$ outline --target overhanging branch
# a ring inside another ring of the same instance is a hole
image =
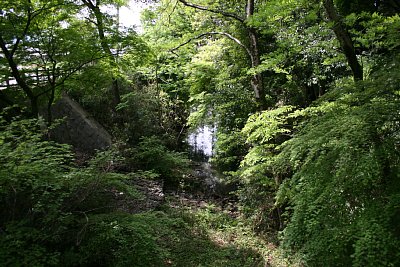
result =
[[[188,44],[194,40],[196,40],[209,35],[222,35],[226,37],[235,42],[244,49],[251,59],[252,59],[252,55],[251,52],[248,47],[245,46],[241,41],[230,34],[225,32],[207,32],[196,36],[189,39],[185,42],[172,49],[168,50],[172,53],[173,53],[180,48]]]
[[[242,23],[244,23],[245,19],[237,15],[232,13],[226,12],[222,10],[213,9],[205,6],[198,5],[191,3],[189,3],[184,0],[177,0],[186,6],[201,10],[206,11],[213,13],[222,15],[223,16],[232,18]]]

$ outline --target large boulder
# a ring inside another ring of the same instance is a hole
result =
[[[68,96],[64,94],[61,99],[54,104],[52,108],[52,115],[54,119],[64,119],[62,123],[56,126],[54,130],[51,131],[51,136],[55,141],[72,145],[76,151],[92,154],[96,150],[103,150],[111,146],[111,135],[87,112],[75,101]]]

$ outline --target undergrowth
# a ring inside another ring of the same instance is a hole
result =
[[[143,198],[130,182],[132,177],[143,175],[158,178],[148,171],[127,174],[115,173],[112,165],[121,160],[113,150],[101,152],[84,167],[74,166],[72,153],[69,147],[45,140],[43,129],[37,120],[16,120],[12,122],[1,121],[0,146],[0,259],[2,266],[141,266],[211,266],[264,266],[269,257],[275,257],[276,249],[267,243],[263,243],[234,218],[211,204],[203,209],[194,210],[184,207],[172,208],[167,205],[159,210],[136,214],[131,214],[119,209],[119,202]],[[277,261],[274,266],[286,266]]]

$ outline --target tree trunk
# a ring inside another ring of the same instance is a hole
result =
[[[50,93],[47,104],[47,123],[49,127],[52,123],[53,119],[52,112],[51,108],[55,98],[55,91],[56,87],[54,83],[53,85],[52,83]]]
[[[112,67],[117,67],[114,56],[105,38],[104,27],[102,16],[99,7],[95,7],[97,8],[94,10],[97,22],[97,26],[101,44],[103,50],[108,56],[110,60]],[[111,90],[113,95],[113,99],[114,109],[120,102],[120,95],[118,82],[117,78],[113,76],[112,79],[112,83]]]
[[[0,47],[5,57],[6,58],[12,74],[18,84],[25,93],[28,98],[29,98],[31,105],[31,110],[32,116],[37,117],[38,115],[38,105],[37,96],[34,95],[33,91],[22,76],[19,70],[16,62],[15,62],[12,54],[8,49],[5,42],[2,37],[1,35],[0,38]]]
[[[324,0],[324,5],[329,21],[333,23],[333,30],[337,38],[346,57],[348,63],[353,73],[354,80],[357,81],[363,80],[363,71],[362,67],[358,61],[355,51],[352,39],[351,39],[350,35],[344,27],[336,10],[332,0]]]
[[[100,4],[100,1],[96,1],[95,5],[89,0],[82,0],[85,5],[92,11],[96,19],[96,21],[95,25],[96,25],[99,36],[101,46],[105,54],[109,57],[112,67],[117,67],[117,64],[113,54],[105,37],[104,24],[103,19],[103,15],[101,12],[99,4]],[[120,102],[120,95],[119,86],[117,78],[113,75],[112,79],[112,83],[111,90],[113,97],[113,107],[115,112],[115,108]]]
[[[113,78],[112,83],[112,87],[111,89],[113,93],[113,103],[114,109],[121,101],[119,86],[118,79],[114,77]]]
[[[251,79],[251,85],[255,95],[255,97],[259,110],[267,110],[267,104],[265,96],[264,88],[263,83],[263,77],[261,73],[256,73]],[[258,37],[257,33],[255,29],[248,26],[246,26],[248,33],[250,46],[249,48],[251,60],[251,67],[254,68],[258,67],[261,63],[260,54],[258,46],[259,42],[258,41]],[[254,13],[254,0],[248,0],[246,10],[246,19],[249,19]]]
[[[265,96],[263,81],[263,75],[260,73],[256,73],[258,74],[253,75],[251,79],[251,85],[255,95],[255,97],[258,107],[259,110],[266,110],[267,108],[267,104]],[[258,44],[258,40],[256,32],[252,28],[248,29],[250,43],[251,63],[251,67],[254,68],[258,67],[261,63],[260,54],[259,55]]]

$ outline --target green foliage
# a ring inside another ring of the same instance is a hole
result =
[[[79,248],[79,259],[75,264],[90,266],[96,265],[101,266],[163,266],[168,253],[167,249],[161,245],[158,237],[166,234],[174,234],[168,229],[176,224],[179,225],[180,221],[169,220],[164,213],[150,213],[138,215],[117,214],[99,215],[89,217],[85,232],[85,238]],[[171,235],[170,238],[175,238]]]
[[[265,31],[265,35],[273,35],[273,42],[269,51],[261,56],[262,62],[258,67],[249,70],[249,73],[265,73],[269,97],[272,106],[278,103],[285,105],[306,106],[329,90],[329,83],[341,77],[348,75],[350,69],[346,69],[345,57],[335,49],[337,41],[332,31],[327,24],[321,10],[321,6],[314,1],[268,1],[263,4],[264,8],[255,14],[250,22],[255,27],[260,27],[260,31]]]
[[[286,221],[287,225],[282,234],[284,248],[291,251],[309,266],[318,266],[323,262],[325,266],[397,266],[398,253],[396,248],[399,244],[398,229],[394,221],[398,217],[399,193],[400,186],[398,182],[399,164],[399,115],[397,111],[400,103],[398,82],[400,77],[398,73],[399,63],[396,59],[384,62],[385,69],[371,73],[370,80],[357,84],[344,81],[337,84],[335,89],[323,97],[312,106],[304,109],[285,106],[251,116],[242,131],[251,147],[236,174],[244,184],[238,192],[242,205],[242,210],[252,221],[255,226],[264,229]],[[285,214],[278,214],[283,208],[287,210]]]
[[[174,215],[184,219],[187,229],[181,229],[186,231],[191,229],[190,233],[186,232],[185,235],[179,236],[180,241],[172,245],[171,257],[173,266],[208,266],[212,267],[223,266],[257,266],[262,264],[263,260],[257,250],[246,241],[242,244],[230,243],[226,239],[234,240],[239,238],[237,231],[239,229],[237,221],[227,213],[223,212],[217,207],[213,205],[207,205],[205,208],[194,210],[187,209]]]
[[[178,184],[186,172],[188,161],[180,151],[186,128],[206,124],[217,126],[216,154],[212,160],[239,188],[240,211],[255,232],[260,233],[282,230],[282,247],[306,266],[399,266],[400,174],[400,116],[399,18],[394,1],[334,1],[352,40],[366,80],[355,83],[349,81],[350,70],[331,25],[327,24],[321,1],[255,1],[255,14],[246,18],[245,3],[235,0],[193,1],[205,7],[201,12],[178,1],[166,0],[144,14],[145,32],[141,38],[134,30],[117,29],[115,16],[100,13],[98,8],[87,14],[92,21],[102,17],[104,25],[92,25],[79,15],[82,9],[78,3],[65,1],[2,1],[0,21],[2,50],[0,61],[1,85],[18,72],[26,83],[25,87],[10,86],[0,92],[1,106],[26,105],[28,99],[32,105],[49,104],[66,88],[108,128],[118,140],[118,147],[99,153],[84,167],[74,167],[70,147],[46,140],[47,130],[41,120],[0,120],[0,261],[5,265],[26,266],[254,266],[262,264],[258,250],[226,240],[255,241],[236,231],[244,226],[214,205],[192,212],[170,210],[133,215],[122,212],[124,204],[142,197],[131,184],[133,178],[160,179],[172,184]],[[268,110],[257,112],[250,81],[252,75],[262,75]],[[256,52],[249,37],[253,31],[257,34],[260,57],[249,56],[243,47]],[[120,6],[127,1],[106,0],[101,5]],[[11,71],[7,48],[17,66]],[[110,97],[116,83],[121,97]],[[242,17],[246,21],[228,16],[224,12]],[[37,79],[36,71],[44,74]]]
[[[240,132],[236,130],[237,131],[232,131],[228,133],[224,133],[221,131],[217,133],[217,140],[215,145],[215,149],[217,152],[215,156],[210,160],[223,172],[228,172],[237,169],[243,154],[245,154],[246,150],[244,146],[244,140],[243,136]]]
[[[72,166],[72,156],[69,147],[45,140],[43,121],[33,120],[15,120],[10,123],[1,121],[0,143],[0,208],[0,226],[2,230],[0,237],[0,260],[7,265],[23,266],[29,264],[36,266],[59,266],[61,257],[64,251],[74,247],[75,242],[82,240],[81,231],[85,224],[83,219],[88,214],[109,212],[118,208],[118,201],[133,199],[140,197],[137,191],[127,183],[130,177],[126,175],[112,173],[110,167],[117,158],[110,152],[100,153],[98,157],[94,159],[88,168],[82,169],[77,169]]]
[[[121,102],[117,107],[118,111],[123,112],[126,119],[125,128],[122,136],[127,136],[129,144],[134,145],[138,143],[141,137],[155,135],[162,136],[166,144],[172,147],[176,147],[179,142],[179,132],[183,126],[185,115],[180,106],[180,100],[172,98],[166,93],[151,85],[123,95]]]
[[[394,50],[398,49],[398,42],[396,41],[399,35],[398,30],[400,27],[400,17],[396,15],[388,17],[378,13],[370,13],[364,12],[362,13],[355,13],[348,15],[345,19],[346,24],[351,27],[351,32],[354,36],[355,45],[357,49],[365,50],[369,51],[367,53],[375,56],[389,53]]]
[[[290,221],[283,233],[283,245],[302,255],[309,266],[318,266],[322,262],[327,266],[395,266],[399,264],[397,227],[394,220],[398,215],[400,185],[398,181],[399,167],[399,118],[398,109],[400,102],[398,95],[399,89],[398,63],[396,59],[385,72],[374,73],[374,79],[355,86],[351,85],[336,88],[329,102],[322,101],[317,108],[321,111],[313,114],[304,123],[296,136],[282,145],[282,153],[277,157],[282,169],[291,168],[295,171],[290,181],[281,185],[280,194],[287,194],[293,210]],[[384,80],[386,87],[382,86]]]
[[[251,179],[266,179],[266,176],[270,176],[273,172],[271,168],[272,163],[271,162],[278,151],[276,148],[291,132],[287,114],[294,109],[290,106],[284,106],[273,110],[260,113],[251,116],[242,131],[247,138],[247,143],[253,146],[252,147],[247,154],[241,163],[240,178],[244,180],[245,182]]]
[[[36,120],[14,120],[9,124],[3,121],[1,123],[2,130],[0,134],[0,165],[1,189],[0,191],[2,202],[7,208],[2,209],[2,221],[26,218],[33,218],[36,213],[46,213],[51,212],[59,208],[61,204],[56,196],[59,191],[62,184],[60,180],[62,176],[69,168],[68,166],[72,158],[69,147],[65,145],[60,145],[50,141],[44,141],[41,129],[41,123]],[[42,203],[53,202],[54,206],[44,206]]]
[[[114,148],[106,151],[98,152],[96,156],[89,161],[89,166],[85,168],[77,169],[70,172],[66,175],[67,188],[70,192],[67,201],[68,209],[72,209],[79,213],[84,213],[88,212],[97,214],[110,212],[119,208],[121,204],[133,199],[139,199],[143,197],[132,185],[131,180],[138,177],[143,178],[152,175],[146,173],[146,175],[132,173],[126,174],[118,173],[114,170],[125,163],[125,159],[119,155],[119,152]]]
[[[79,247],[65,255],[64,262],[68,260],[68,265],[103,266],[177,266],[181,267],[190,266],[251,266],[262,261],[259,255],[248,247],[221,246],[213,242],[207,234],[210,228],[208,223],[212,223],[212,228],[219,229],[226,228],[233,229],[234,220],[225,214],[219,214],[211,208],[205,211],[197,213],[186,211],[168,209],[164,212],[151,212],[133,215],[123,214],[117,214],[97,215],[88,217],[88,222],[85,228],[85,237]]]
[[[235,222],[226,215],[210,218],[205,214],[197,219],[205,222],[200,226],[187,216],[175,211],[159,212],[151,212],[135,215],[115,212],[120,201],[127,201],[140,197],[136,191],[128,184],[131,176],[154,176],[154,173],[147,171],[126,175],[113,173],[114,168],[125,162],[116,150],[100,152],[89,162],[87,167],[78,169],[71,165],[71,156],[68,147],[44,140],[40,124],[34,120],[15,120],[10,124],[2,123],[0,155],[0,170],[1,185],[0,198],[1,212],[0,261],[7,266],[129,266],[240,266],[260,260],[253,251],[232,246],[218,247],[205,233],[206,222],[212,222],[214,228],[229,227]],[[159,140],[152,137],[143,139],[137,149],[137,155],[143,164],[152,167],[163,174],[178,164],[187,164],[180,154],[168,152]]]
[[[68,213],[63,211],[63,200],[67,197],[67,193],[62,190],[64,182],[64,176],[69,169],[69,164],[71,157],[68,146],[56,144],[52,142],[43,140],[43,133],[40,126],[44,122],[39,123],[35,120],[15,120],[10,123],[1,122],[0,140],[1,144],[0,149],[0,225],[2,232],[0,239],[0,261],[7,265],[12,264],[18,265],[32,264],[38,266],[53,266],[58,264],[58,253],[51,248],[46,247],[46,243],[55,241],[64,230],[62,225],[67,221]]]
[[[277,168],[275,163],[276,157],[280,153],[279,145],[286,140],[291,137],[293,130],[293,119],[289,115],[296,109],[291,106],[283,106],[272,110],[264,111],[250,116],[241,133],[246,142],[250,147],[245,156],[242,160],[238,169],[233,174],[241,185],[238,195],[240,200],[242,212],[249,220],[255,229],[260,232],[273,232],[282,228],[282,219],[280,213],[275,204],[274,194],[286,173],[281,173]]]
[[[27,0],[2,3],[2,15],[0,19],[2,54],[8,54],[0,68],[2,75],[1,80],[4,86],[4,81],[11,79],[11,84],[6,84],[8,89],[6,93],[9,99],[8,104],[17,103],[21,106],[29,106],[26,100],[30,102],[32,114],[36,117],[40,107],[46,107],[51,104],[60,92],[64,83],[72,78],[76,73],[84,70],[86,65],[100,56],[93,37],[93,27],[78,18],[79,9],[76,5],[62,1],[28,1]]]
[[[136,169],[140,170],[156,172],[163,180],[170,183],[175,183],[180,180],[187,169],[188,163],[187,156],[183,153],[168,150],[161,140],[155,136],[148,137],[142,137],[138,145],[132,149],[131,156],[132,164],[136,164]]]
[[[0,260],[4,266],[59,266],[59,259],[60,253],[51,250],[40,244],[42,242],[49,236],[43,236],[43,232],[37,230],[37,229],[20,224],[12,224],[2,231],[2,235],[0,239]]]

